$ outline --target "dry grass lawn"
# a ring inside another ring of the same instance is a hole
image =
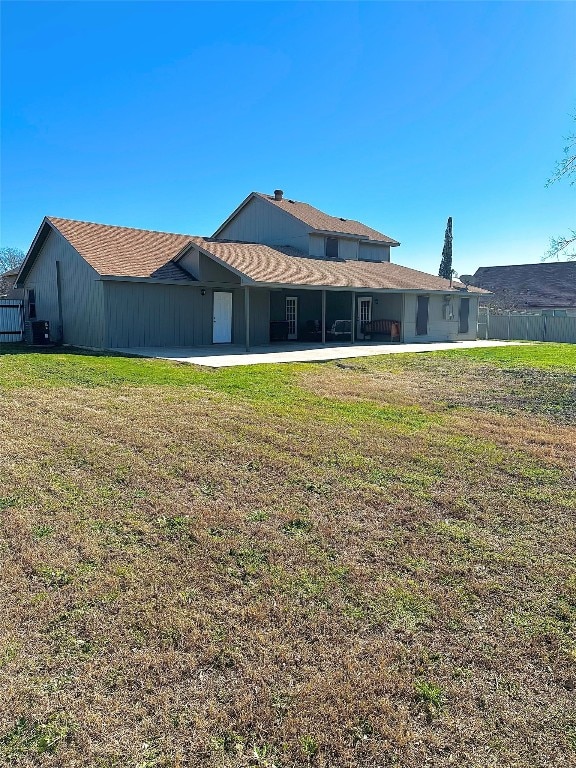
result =
[[[0,765],[92,768],[399,767],[443,766],[540,768],[576,765],[576,571],[575,567],[576,447],[576,346],[533,346],[210,371],[171,363],[76,353],[18,351],[0,355],[0,686]]]

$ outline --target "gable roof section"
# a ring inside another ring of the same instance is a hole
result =
[[[172,259],[184,248],[191,243],[191,236],[185,235],[99,224],[54,217],[46,217],[23,264],[18,281],[23,279],[32,266],[34,260],[51,229],[57,230],[92,268],[101,275],[124,277],[139,277],[171,280],[195,280],[192,276],[176,264]]]
[[[400,245],[400,243],[384,234],[357,221],[332,216],[323,212],[307,203],[286,199],[278,200],[271,196],[256,192],[252,192],[220,227],[214,234],[215,239],[231,220],[235,218],[238,214],[251,199],[258,198],[279,208],[313,229],[322,232],[327,232],[344,235],[351,235],[360,239],[375,242],[384,243],[392,247]]]
[[[48,221],[62,234],[85,260],[101,275],[140,277],[155,277],[161,271],[164,278],[194,279],[171,260],[192,240],[189,235],[177,234],[85,222],[49,217]]]
[[[496,300],[504,301],[509,300],[526,307],[576,307],[576,262],[554,262],[519,265],[484,267],[479,268],[474,275],[474,285],[493,292]]]
[[[241,273],[256,283],[315,286],[331,288],[355,288],[389,290],[441,291],[445,292],[462,293],[457,287],[450,287],[449,280],[388,262],[326,260],[307,256],[293,248],[214,240],[206,238],[192,238],[202,250]],[[484,293],[484,291],[472,287],[470,293]]]

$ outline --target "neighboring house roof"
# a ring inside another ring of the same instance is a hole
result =
[[[0,275],[0,279],[5,278],[16,277],[20,271],[20,267],[16,267],[8,270],[1,274]]]
[[[19,278],[23,279],[51,228],[58,230],[99,275],[114,277],[152,278],[168,280],[195,280],[190,274],[178,265],[178,259],[193,245],[251,282],[275,284],[394,290],[462,292],[457,286],[451,287],[448,280],[389,262],[329,260],[311,257],[292,248],[217,240],[189,235],[168,233],[107,225],[50,217],[45,220],[33,244]],[[484,292],[476,288],[470,288],[471,293]]]
[[[502,266],[480,267],[474,275],[474,285],[493,292],[495,303],[513,304],[517,307],[530,307],[565,308],[576,307],[576,261]]]
[[[271,196],[253,191],[218,229],[212,237],[216,237],[226,226],[242,209],[251,199],[258,198],[267,202],[288,213],[295,218],[317,231],[356,236],[363,240],[385,243],[393,247],[401,244],[399,242],[376,230],[354,220],[331,216],[306,203],[283,198],[278,200]]]

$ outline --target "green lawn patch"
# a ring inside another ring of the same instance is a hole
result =
[[[0,713],[0,764],[53,766],[191,768],[423,766],[568,765],[573,757],[575,664],[576,566],[573,385],[575,357],[568,345],[527,346],[316,363],[211,370],[168,362],[68,350],[2,350],[0,357],[0,613],[0,680],[4,698]]]

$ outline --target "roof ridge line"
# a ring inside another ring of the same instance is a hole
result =
[[[140,227],[129,227],[120,225],[108,224],[97,222],[73,219],[62,217],[46,216],[46,219],[50,222],[62,221],[82,224],[86,224],[94,226],[133,231],[138,232],[145,232],[159,234],[174,235],[174,236],[191,238],[198,237],[205,237],[201,235],[192,235],[188,233],[176,232],[172,232],[161,230],[148,229]]]

